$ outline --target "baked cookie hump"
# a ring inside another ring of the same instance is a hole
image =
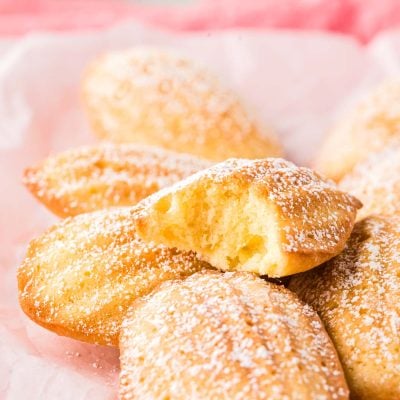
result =
[[[137,237],[132,221],[132,210],[128,208],[99,211],[66,219],[51,228],[41,236],[30,243],[26,257],[18,271],[19,301],[24,312],[36,323],[60,335],[67,336],[90,343],[109,345],[117,345],[121,321],[133,300],[147,294],[165,280],[183,278],[203,268],[210,268],[207,264],[198,260],[194,254],[145,243]]]
[[[348,399],[348,390],[336,352],[317,315],[310,307],[301,303],[295,295],[283,287],[265,281],[249,273],[196,273],[184,281],[172,281],[164,284],[151,295],[141,299],[134,304],[128,317],[124,322],[120,339],[121,360],[120,395],[122,400],[134,399],[255,399],[281,400],[286,399]]]
[[[361,200],[363,204],[363,206],[356,218],[361,219],[372,214],[379,214],[390,215],[400,211],[400,144],[387,146],[383,151],[370,155],[366,160],[360,163],[339,183],[339,188],[352,194]]]
[[[213,160],[220,161],[230,157],[245,157],[252,158],[281,155],[281,148],[276,138],[270,131],[260,127],[248,114],[239,99],[230,91],[222,87],[216,77],[191,61],[179,55],[155,48],[133,48],[133,49],[105,54],[90,65],[83,80],[83,96],[86,109],[94,131],[99,137],[116,142],[135,142],[159,146],[177,151],[190,153]]]
[[[178,181],[200,170],[213,165],[210,161],[186,154],[174,152],[155,147],[131,144],[112,144],[111,143],[72,149],[46,159],[36,166],[26,169],[23,181],[32,194],[58,216],[67,217],[108,207],[131,206],[153,193]]]
[[[303,274],[291,278],[290,286],[303,300],[311,305],[319,314],[337,350],[343,365],[351,393],[351,399],[366,399],[383,400],[400,398],[400,337],[399,333],[400,321],[400,216],[372,216],[357,223],[344,251],[325,265]]]
[[[269,158],[257,160],[231,159],[195,174],[188,178],[147,198],[137,205],[138,211],[135,215],[138,233],[145,241],[152,241],[185,250],[193,250],[203,259],[222,270],[243,270],[273,277],[279,277],[301,272],[314,267],[338,254],[342,249],[353,227],[357,209],[361,206],[357,199],[341,191],[333,184],[324,180],[310,169],[299,167],[282,159]]]
[[[337,182],[353,169],[355,165],[366,158],[369,154],[380,150],[393,141],[400,142],[400,80],[386,82],[380,86],[368,96],[329,133],[316,161],[315,166],[317,171]]]

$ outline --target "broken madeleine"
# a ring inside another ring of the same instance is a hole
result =
[[[324,180],[310,169],[299,167],[285,160],[269,158],[259,160],[231,159],[195,174],[188,178],[147,198],[137,205],[138,211],[135,215],[138,233],[145,241],[152,241],[181,249],[194,251],[203,259],[222,270],[243,270],[273,277],[281,277],[310,269],[335,256],[342,250],[352,230],[357,210],[361,205],[357,199],[341,191],[334,184]]]
[[[47,208],[60,217],[66,217],[110,207],[135,205],[139,201],[162,188],[169,186],[198,171],[213,165],[210,161],[185,154],[148,146],[127,144],[101,144],[92,146],[82,147],[66,151],[57,155],[49,157],[37,165],[26,169],[23,181],[25,185],[37,199],[41,201]]]
[[[348,391],[342,368],[334,348],[317,314],[308,306],[300,302],[296,295],[283,287],[263,280],[250,273],[238,272],[231,273],[199,272],[182,281],[165,282],[150,295],[135,302],[123,324],[120,339],[121,362],[120,389],[120,400],[137,399],[261,399],[270,400],[293,399],[301,400],[328,399],[333,400],[348,399]]]
[[[27,316],[40,325],[58,334],[91,343],[117,346],[121,322],[127,310],[135,299],[147,294],[164,280],[184,278],[199,270],[211,267],[206,263],[202,262],[191,252],[182,252],[177,250],[145,243],[137,236],[133,222],[134,211],[130,208],[105,210],[89,213],[66,219],[55,225],[38,238],[31,241],[25,258],[17,273],[20,305]]]
[[[197,64],[177,54],[157,48],[136,47],[128,50],[107,53],[93,61],[86,72],[83,81],[83,99],[93,130],[100,138],[116,142],[133,142],[159,146],[181,152],[191,153],[212,160],[221,161],[231,157],[241,157],[254,158],[282,155],[281,146],[273,133],[259,124],[254,118],[250,117],[244,106],[235,94],[221,86],[217,78]]]

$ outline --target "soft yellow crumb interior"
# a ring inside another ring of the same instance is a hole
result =
[[[148,234],[154,241],[185,250],[194,250],[204,259],[216,267],[225,270],[234,270],[249,271],[272,276],[284,276],[285,258],[280,249],[276,217],[276,213],[272,206],[256,192],[250,189],[238,195],[237,191],[214,186],[210,187],[184,191],[166,195],[155,204],[147,225]]]

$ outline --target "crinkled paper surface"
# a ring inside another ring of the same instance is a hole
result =
[[[220,76],[223,82],[237,90],[260,120],[276,129],[284,144],[289,158],[301,164],[309,164],[325,133],[339,114],[367,89],[387,76],[399,73],[400,33],[394,32],[380,35],[366,49],[350,38],[311,32],[271,31],[245,31],[235,30],[216,33],[174,34],[162,32],[132,24],[126,24],[107,31],[92,33],[53,35],[33,35],[12,43],[0,42],[0,179],[1,185],[0,210],[0,399],[54,400],[113,399],[117,398],[118,350],[84,344],[54,334],[36,326],[25,317],[18,307],[15,274],[29,240],[57,220],[33,199],[21,185],[22,169],[52,153],[94,141],[83,113],[79,98],[79,88],[82,71],[89,60],[103,51],[135,45],[149,45],[168,46],[200,61]]]

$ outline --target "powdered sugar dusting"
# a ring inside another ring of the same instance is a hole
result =
[[[145,243],[137,237],[132,221],[133,208],[100,211],[69,218],[54,226],[39,238],[32,241],[29,247],[27,256],[18,272],[18,279],[21,305],[28,316],[38,323],[61,334],[94,343],[117,345],[121,320],[134,299],[149,293],[155,286],[166,280],[185,277],[209,265],[198,260],[194,254]]]
[[[356,224],[354,231],[344,251],[324,266],[293,278],[289,286],[318,311],[337,348],[347,374],[351,388],[359,398],[400,398],[399,380],[400,374],[400,217],[372,216]]]
[[[76,215],[83,212],[88,212],[107,207],[133,205],[142,199],[164,187],[168,186],[200,170],[211,166],[211,162],[189,155],[143,145],[130,145],[105,144],[96,146],[73,149],[52,157],[48,158],[36,167],[30,168],[25,172],[24,183],[38,199],[45,203],[50,209],[63,216]]]
[[[359,106],[352,114],[353,119],[353,123],[348,125],[351,128],[355,128],[353,134],[364,137],[366,144],[374,148],[382,148],[385,144],[385,139],[392,136],[396,136],[400,134],[400,79],[386,81],[382,84],[361,102]],[[358,130],[359,127],[364,127],[367,131]]]
[[[360,162],[366,159],[370,153],[382,150],[389,143],[400,140],[400,79],[394,79],[385,82],[364,98],[356,108],[346,117],[338,125],[327,138],[327,140],[320,153],[317,165],[320,170],[336,180],[339,180],[348,173]]]
[[[345,399],[348,394],[342,371],[334,349],[318,318],[311,308],[300,303],[295,296],[284,288],[264,281],[248,273],[198,273],[184,281],[166,283],[152,295],[138,301],[132,309],[130,317],[124,322],[120,341],[121,359],[120,393],[122,399],[186,398],[231,399]]]
[[[228,184],[233,181],[239,184],[240,190],[246,190],[246,187],[254,186],[266,200],[274,204],[279,214],[282,243],[283,249],[288,252],[298,252],[309,253],[314,251],[331,254],[336,254],[349,236],[354,223],[357,210],[362,204],[355,198],[348,194],[339,190],[333,182],[325,180],[316,173],[310,169],[298,166],[288,161],[278,158],[267,158],[258,160],[236,159],[230,159],[193,175],[180,182],[153,195],[143,201],[138,207],[142,209],[139,215],[146,215],[151,205],[165,195],[182,190],[194,183],[201,185],[206,182],[212,182],[221,185]]]
[[[360,218],[376,213],[389,215],[400,211],[400,144],[398,143],[386,147],[383,151],[371,155],[363,162],[357,165],[352,172],[345,177],[340,183],[340,188],[353,194],[361,200],[364,206],[358,216]]]
[[[207,158],[219,160],[235,155],[254,156],[277,155],[280,151],[275,138],[260,133],[256,123],[247,113],[241,103],[235,95],[221,86],[216,77],[190,60],[174,53],[155,48],[136,47],[132,49],[107,54],[95,61],[89,69],[84,83],[87,105],[95,130],[103,137],[118,141],[131,141],[158,145],[169,148],[201,155]]]

